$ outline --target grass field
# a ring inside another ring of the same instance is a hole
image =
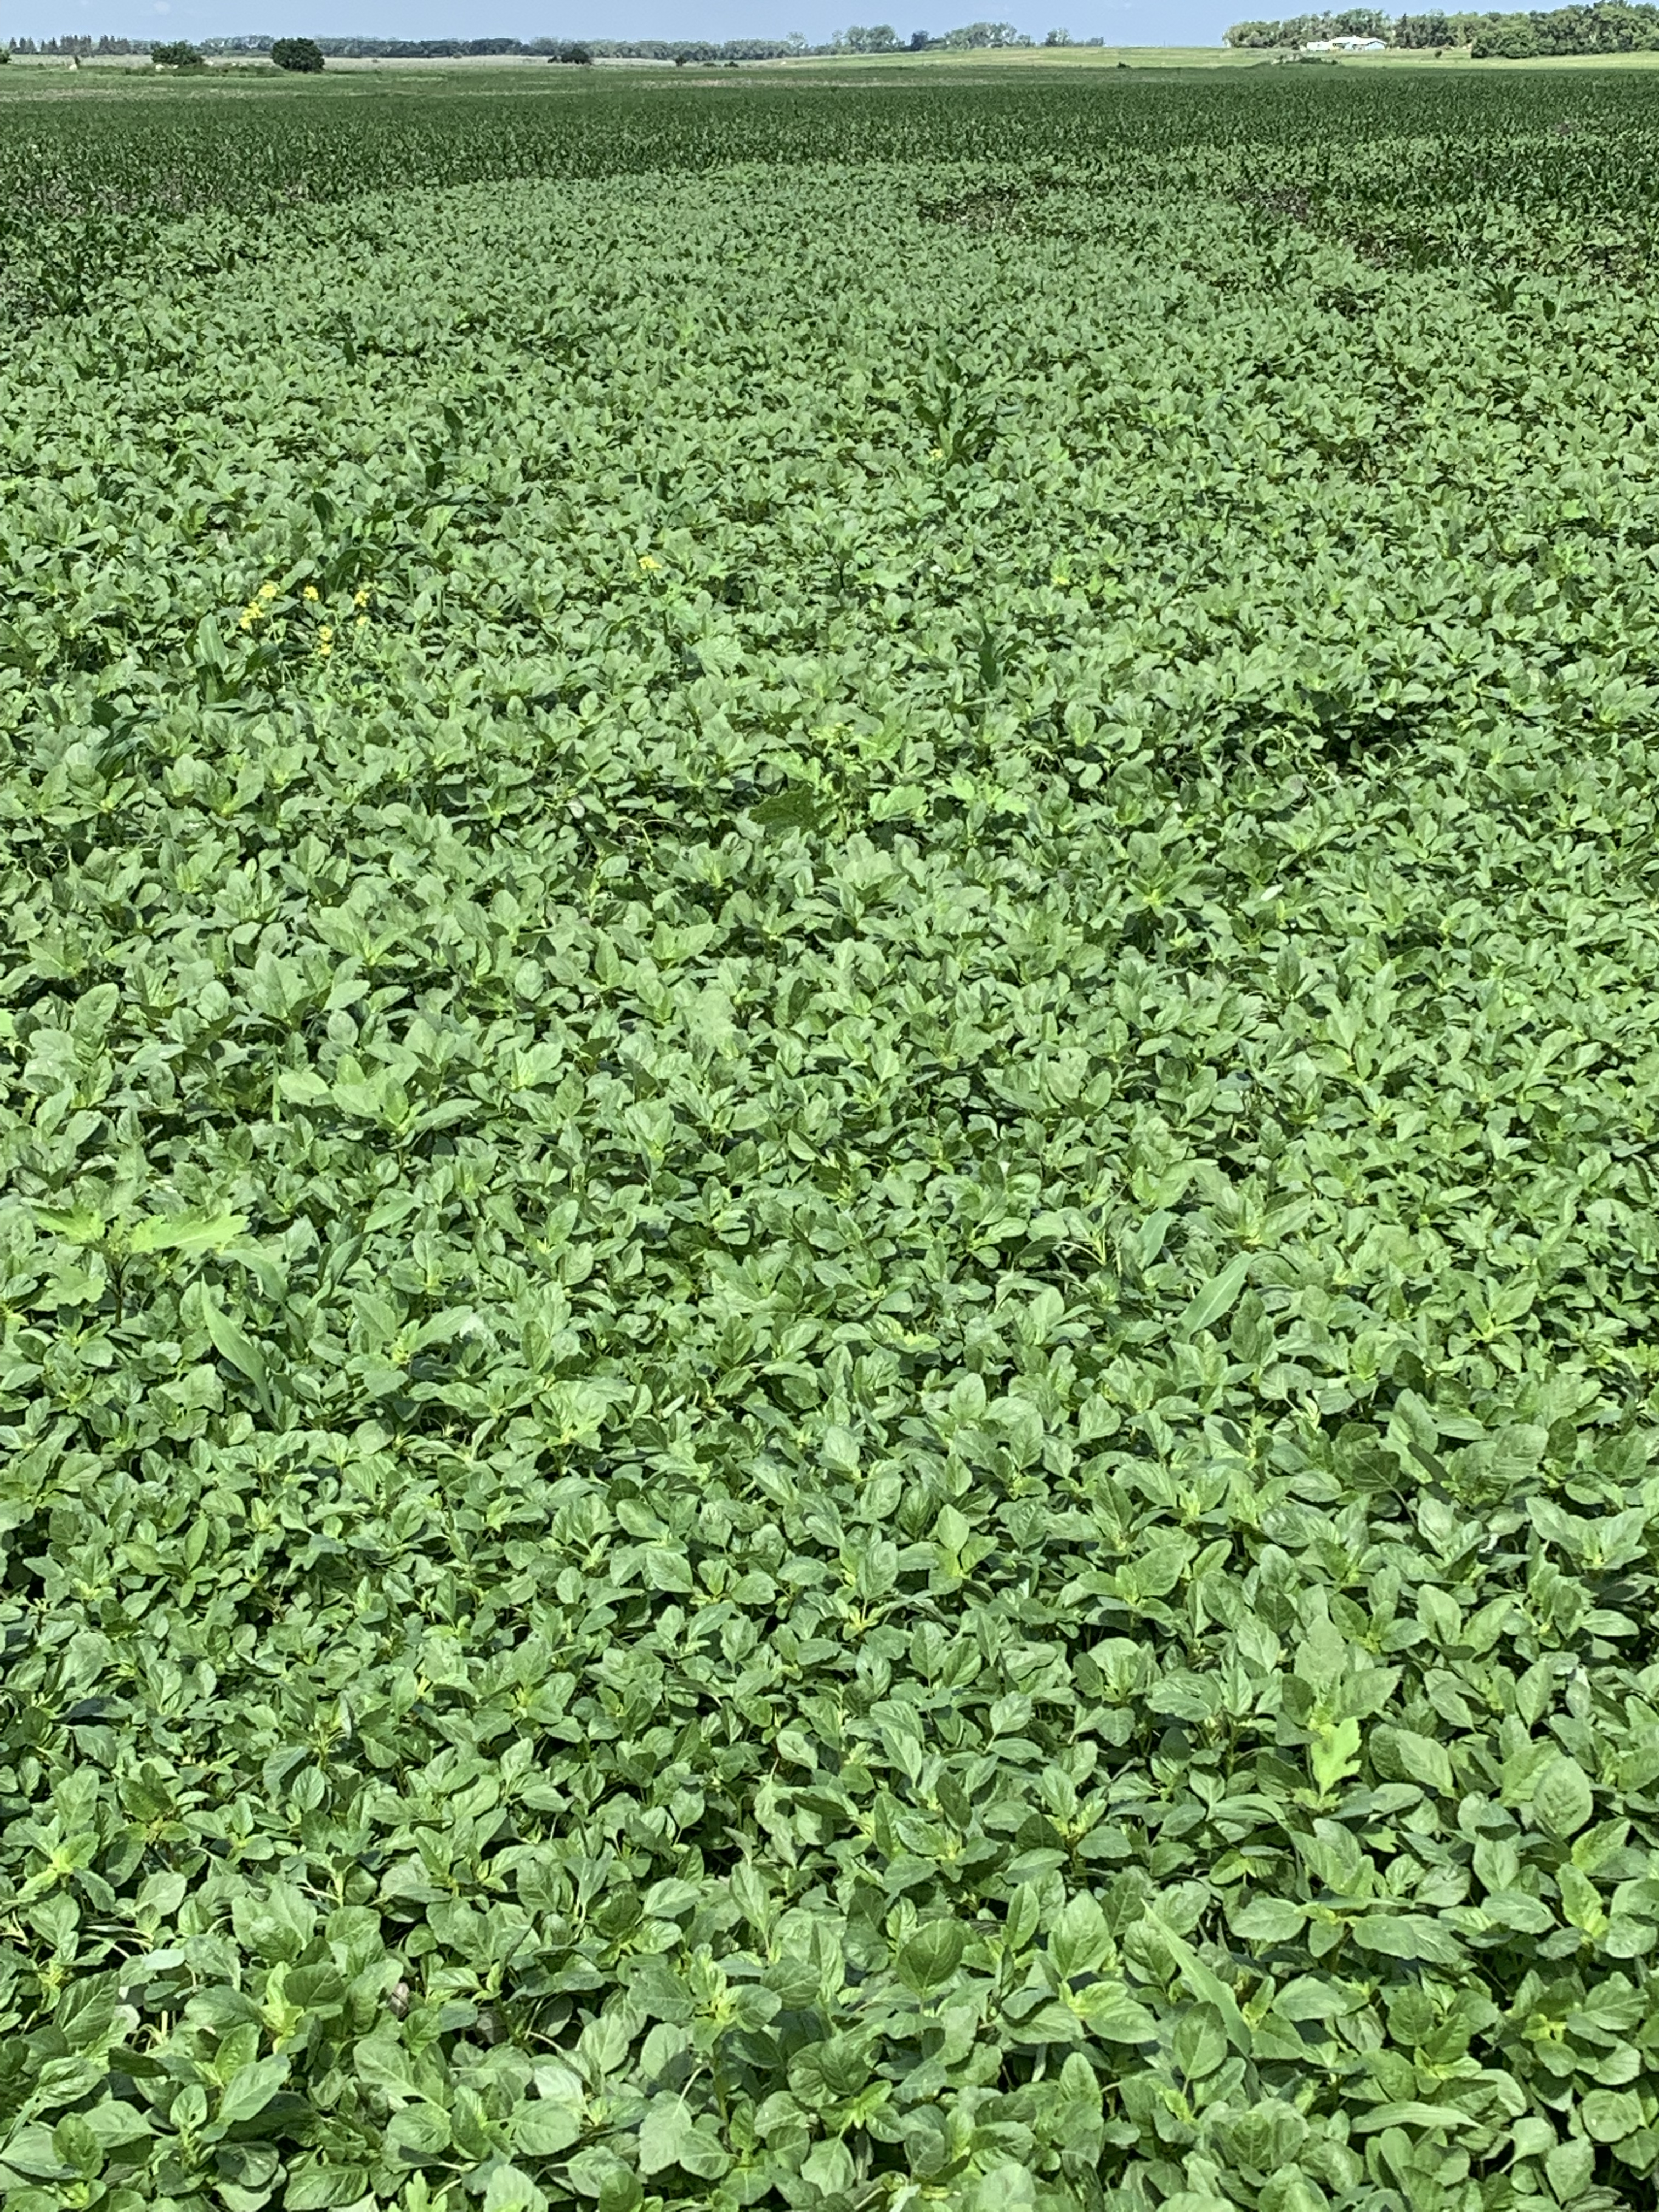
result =
[[[617,71],[27,89],[3,82],[0,1132],[0,2186],[8,2212],[639,2211],[1648,2212],[1659,2148],[1659,1665],[1656,1662],[1659,478],[1653,276],[1659,112],[1639,72],[963,70],[696,84]]]
[[[424,58],[374,57],[330,58],[325,84],[313,79],[285,80],[259,55],[213,56],[204,75],[185,80],[152,70],[146,56],[92,56],[78,64],[56,55],[14,55],[12,71],[0,73],[0,104],[47,96],[83,100],[100,88],[200,101],[253,77],[262,93],[305,100],[330,97],[366,79],[417,85],[427,97],[441,86],[476,93],[513,86],[521,93],[592,98],[607,80],[678,86],[684,91],[732,88],[734,79],[777,85],[830,79],[853,87],[915,85],[935,77],[1004,89],[1035,81],[1055,91],[1077,74],[1280,70],[1430,76],[1473,70],[1478,74],[1644,71],[1659,65],[1659,54],[1641,52],[1532,61],[1472,60],[1467,47],[1301,58],[1293,54],[1214,46],[1081,46],[809,57],[681,70],[670,63],[601,58],[592,73],[550,68],[539,56],[521,55]]]

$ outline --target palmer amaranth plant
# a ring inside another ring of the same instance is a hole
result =
[[[790,2207],[792,2212],[1598,2212],[1648,2205],[1659,2146],[1659,1669],[1656,1669],[1656,840],[1655,115],[1634,78],[1253,78],[620,87],[549,70],[530,94],[198,87],[7,109],[64,185],[13,201],[15,317],[0,362],[3,1255],[0,2164],[8,2212]],[[96,285],[44,297],[76,251]]]

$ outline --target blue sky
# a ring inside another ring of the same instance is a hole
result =
[[[6,9],[5,34],[40,39],[67,33],[205,37],[248,32],[396,37],[567,36],[708,39],[801,33],[817,43],[850,21],[891,21],[903,36],[921,27],[936,33],[978,17],[1006,18],[1037,38],[1056,23],[1079,38],[1098,35],[1115,44],[1218,44],[1227,24],[1250,8],[1208,5],[1206,0],[1045,0],[1048,13],[1034,14],[1019,0],[969,0],[954,9],[939,0],[861,0],[849,9],[840,0],[23,0]]]

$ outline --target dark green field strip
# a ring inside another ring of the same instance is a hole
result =
[[[1566,220],[1575,243],[1648,266],[1656,202],[1652,83],[1619,71],[1428,77],[1266,69],[1230,74],[1027,72],[969,80],[890,72],[848,82],[740,74],[726,82],[501,71],[485,88],[390,75],[154,85],[0,88],[0,309],[11,317],[96,310],[113,278],[155,268],[184,249],[165,230],[179,215],[223,208],[238,222],[198,264],[203,276],[304,236],[319,252],[334,250],[340,221],[327,210],[365,192],[509,178],[572,178],[761,164],[964,160],[1120,191],[1126,183],[1237,190],[1271,218],[1314,220],[1338,235],[1371,232],[1379,216],[1392,249],[1445,253],[1508,265],[1507,244],[1526,257]]]

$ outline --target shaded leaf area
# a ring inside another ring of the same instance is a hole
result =
[[[1586,264],[1498,294],[1449,267],[1390,266],[1215,191],[1049,192],[1046,229],[919,221],[1005,184],[959,164],[470,189],[368,203],[325,268],[301,248],[198,288],[188,225],[152,280],[20,347],[5,388],[3,1095],[1,2166],[11,2209],[538,2205],[1467,2212],[1643,2203],[1659,2150],[1650,1959],[1659,1926],[1656,1386],[1652,307]]]

